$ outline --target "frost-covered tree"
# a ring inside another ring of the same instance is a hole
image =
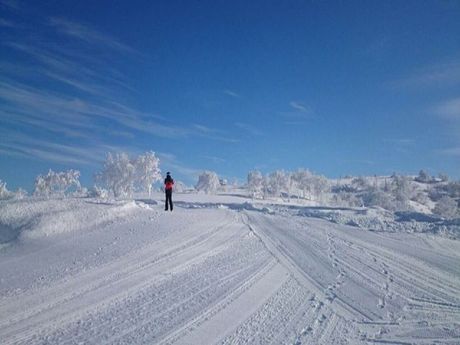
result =
[[[18,190],[14,192],[7,189],[7,183],[1,180],[0,181],[0,200],[5,199],[11,199],[11,198],[20,200],[27,196],[27,191],[21,188],[18,188]]]
[[[215,172],[209,171],[204,171],[203,173],[199,175],[198,181],[195,187],[196,191],[203,191],[203,192],[212,194],[216,193],[220,186],[220,184],[218,176]]]
[[[259,198],[263,197],[263,183],[264,179],[262,174],[261,172],[257,170],[253,170],[248,173],[247,180],[247,184],[249,193],[252,198]]]
[[[39,196],[43,196],[48,197],[53,195],[57,195],[64,196],[67,191],[74,186],[77,190],[81,188],[79,180],[80,172],[76,170],[71,169],[67,171],[61,172],[55,172],[50,169],[46,175],[37,175],[35,182],[34,195]]]
[[[351,182],[352,186],[357,190],[360,191],[364,191],[369,189],[372,185],[372,184],[368,177],[361,176],[359,177],[353,178],[353,180]]]
[[[117,198],[131,198],[133,195],[135,179],[136,176],[135,171],[135,165],[130,161],[129,156],[125,153],[118,153],[114,154],[108,153],[106,160],[104,163],[103,169],[100,173],[96,175],[96,180],[106,186],[107,190],[112,193]]]
[[[354,193],[348,192],[344,190],[341,190],[336,193],[333,194],[332,201],[335,205],[345,207],[358,207],[363,205],[363,200]]]
[[[455,181],[457,182],[449,182],[444,188],[445,191],[450,197],[455,198],[460,198],[460,181]]]
[[[175,181],[174,186],[174,192],[177,193],[183,193],[187,190],[187,186],[181,181]]]
[[[329,193],[331,188],[329,182],[326,177],[325,177],[321,175],[313,175],[311,179],[312,188],[313,194],[317,200],[324,200],[327,198],[327,194]]]
[[[281,196],[282,192],[286,192],[288,188],[287,177],[285,172],[281,170],[277,170],[269,174],[269,189],[270,195],[277,197]]]
[[[296,188],[303,198],[309,199],[322,200],[326,199],[326,194],[330,192],[331,188],[329,181],[325,177],[320,175],[316,175],[305,169],[300,169],[290,175],[292,181],[293,189]]]
[[[426,183],[430,182],[432,179],[430,175],[424,170],[420,170],[419,174],[418,175],[415,179],[417,182]]]
[[[90,196],[101,199],[108,199],[109,195],[109,194],[108,190],[105,189],[96,185],[91,189],[91,190],[89,193]]]
[[[410,178],[406,176],[394,175],[392,183],[392,193],[394,197],[397,204],[398,204],[397,209],[404,209],[408,207],[409,200],[413,199],[416,195],[417,192]]]
[[[362,199],[364,206],[378,206],[388,210],[396,210],[396,205],[393,198],[391,194],[385,192],[377,188],[371,188],[364,193],[363,192]]]
[[[13,197],[15,199],[20,200],[24,198],[28,195],[27,191],[21,188],[20,189],[19,187],[17,191],[12,194],[14,194]]]
[[[139,156],[138,156],[134,163],[136,174],[136,180],[139,185],[143,191],[147,191],[150,198],[153,183],[157,181],[161,180],[161,173],[159,167],[159,158],[155,156],[155,152],[151,151]]]
[[[294,183],[297,190],[299,196],[303,198],[310,198],[311,190],[311,181],[312,173],[308,170],[304,169],[300,169],[298,170],[292,174],[291,178]]]
[[[443,182],[448,182],[449,180],[449,176],[447,174],[443,173],[439,173],[438,176],[439,179]]]
[[[7,184],[1,180],[0,181],[0,200],[3,199],[7,199],[11,197],[13,193],[8,190],[6,186]]]
[[[459,208],[457,202],[452,198],[448,196],[443,196],[436,204],[432,212],[443,217],[448,218],[454,218],[458,216],[459,216]]]

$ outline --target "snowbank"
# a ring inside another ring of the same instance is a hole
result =
[[[0,201],[0,245],[4,245],[18,239],[28,239],[37,238],[97,227],[121,219],[139,206],[133,201],[112,203],[101,203],[94,199],[47,199],[28,198],[21,200]]]
[[[391,212],[379,207],[373,207],[375,208],[351,209],[309,208],[303,208],[298,210],[297,214],[301,216],[320,218],[330,221],[334,223],[348,225],[372,231],[385,232],[427,233],[438,234],[455,239],[460,239],[460,219],[447,220],[440,217],[417,212]]]

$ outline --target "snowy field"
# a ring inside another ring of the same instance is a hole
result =
[[[345,209],[323,208],[287,202],[278,204],[256,202],[237,195],[212,196],[191,194],[174,195],[176,203],[173,213],[163,211],[163,195],[155,194],[152,199],[138,199],[128,202],[105,203],[92,199],[36,200],[0,201],[0,344],[278,344],[460,344],[460,242],[458,238],[458,224],[444,222],[415,214],[391,214],[379,209]]]

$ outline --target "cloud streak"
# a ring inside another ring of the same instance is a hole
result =
[[[60,33],[80,40],[93,45],[102,45],[105,47],[125,53],[140,55],[140,53],[131,47],[108,35],[102,33],[86,25],[67,20],[68,19],[54,17],[49,19],[49,25],[53,26]]]
[[[311,109],[306,105],[305,105],[300,102],[295,101],[291,101],[289,104],[292,108],[303,113],[311,113]]]
[[[231,97],[236,98],[241,98],[241,96],[237,93],[231,90],[227,89],[226,89],[222,92],[225,94]]]
[[[460,83],[460,60],[452,61],[451,62],[436,64],[422,68],[410,75],[406,77],[389,83],[390,86],[396,88],[404,88],[411,87],[409,88],[430,87],[441,87],[454,85]]]
[[[449,119],[455,119],[460,120],[460,97],[456,98],[445,101],[441,103],[434,107],[434,112],[443,117]]]

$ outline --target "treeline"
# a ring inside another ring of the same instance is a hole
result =
[[[341,179],[332,180],[320,175],[316,175],[305,168],[292,172],[280,170],[264,175],[259,170],[248,172],[247,185],[249,196],[256,199],[281,198],[289,200],[293,198],[312,201],[322,205],[349,207],[379,207],[392,211],[407,211],[416,210],[418,205],[426,208],[434,213],[445,217],[452,218],[460,216],[460,181],[450,181],[447,175],[443,174],[436,178],[430,176],[423,170],[415,177],[394,174],[387,177],[349,177]]]

